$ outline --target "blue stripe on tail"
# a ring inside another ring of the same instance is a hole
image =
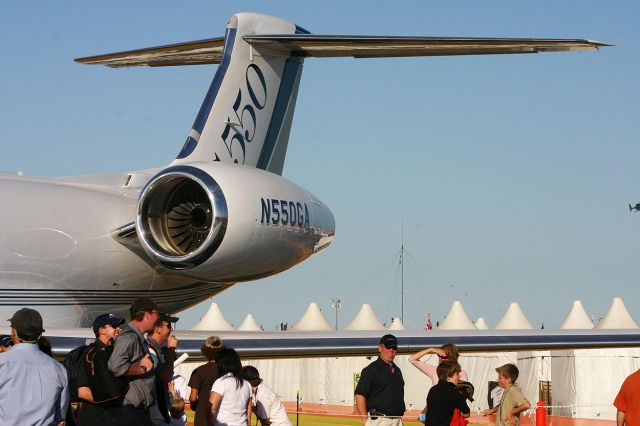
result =
[[[295,85],[302,63],[296,60],[288,59],[285,64],[272,116],[256,168],[266,170],[276,145],[282,127]]]
[[[225,41],[222,60],[218,68],[192,128],[192,130],[176,159],[182,159],[187,157],[195,150],[205,124],[208,118],[229,65],[231,58],[237,30],[228,28],[225,35]]]

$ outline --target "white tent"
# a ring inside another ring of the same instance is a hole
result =
[[[345,327],[345,330],[385,330],[385,328],[378,318],[373,310],[369,304],[363,304],[360,310],[350,324]]]
[[[548,382],[551,378],[551,355],[550,351],[525,351],[517,353],[517,366],[519,370],[519,376],[517,383],[525,397],[534,405],[537,401],[542,400],[542,396],[540,392],[541,388],[541,382]],[[555,399],[550,402],[555,403]]]
[[[640,328],[631,316],[627,310],[622,299],[615,296],[607,312],[600,322],[597,324],[596,329],[636,329]]]
[[[484,330],[489,329],[489,328],[484,318],[483,317],[479,317],[476,321],[475,323],[475,327],[479,330]]]
[[[390,326],[387,328],[390,330],[404,330],[406,329],[402,322],[400,318],[396,317],[394,317],[393,319],[392,317],[392,322]]]
[[[589,317],[584,308],[580,300],[575,300],[569,313],[563,323],[561,324],[560,329],[592,329],[594,326],[592,321]]]
[[[495,329],[533,329],[533,327],[524,314],[521,309],[517,302],[512,302],[500,321],[496,324]]]
[[[242,323],[238,328],[238,331],[262,331],[261,327],[258,325],[254,318],[252,314],[247,314],[247,315]]]
[[[438,328],[445,330],[465,330],[476,329],[476,327],[467,315],[460,301],[454,301],[446,317],[440,324]]]
[[[616,420],[616,409],[612,404],[622,384],[626,377],[640,368],[640,348],[608,348],[606,349],[590,349],[555,351],[551,351],[551,384],[553,404],[559,408],[553,408],[553,415],[602,420]]]
[[[220,309],[217,303],[213,302],[209,309],[201,319],[192,329],[195,330],[220,331],[233,331],[234,329],[231,325],[226,319]]]
[[[325,318],[321,312],[319,307],[315,302],[311,302],[303,315],[292,328],[293,331],[326,331],[333,330],[333,328]]]

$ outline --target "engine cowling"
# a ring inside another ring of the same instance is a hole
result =
[[[321,201],[304,189],[282,177],[259,169],[215,162],[217,163],[193,163],[168,167],[152,178],[140,193],[136,223],[140,243],[150,257],[164,267],[205,281],[232,282],[251,280],[271,275],[289,268],[330,244],[335,231],[335,222],[332,213]]]

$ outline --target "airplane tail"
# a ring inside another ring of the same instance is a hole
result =
[[[245,13],[241,13],[232,17],[227,27],[221,61],[189,135],[174,164],[197,161],[217,161],[249,165],[281,175],[289,136],[304,59],[292,56],[291,51],[285,48],[262,48],[247,43],[242,37],[259,34],[298,34],[307,32],[293,24],[275,17]]]
[[[304,58],[309,57],[344,57],[367,58],[423,56],[505,54],[593,50],[608,45],[596,41],[577,39],[487,38],[315,35],[283,19],[255,13],[241,13],[233,16],[228,24],[225,37],[122,52],[76,59],[77,63],[102,64],[112,67],[220,64],[192,128],[182,149],[174,161],[173,165],[201,161],[216,161],[243,164],[281,174],[284,161]]]

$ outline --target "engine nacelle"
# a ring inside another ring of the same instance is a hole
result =
[[[212,163],[193,163],[169,167],[152,178],[142,190],[139,198],[136,227],[141,245],[149,256],[164,267],[204,281],[233,282],[252,280],[275,274],[291,267],[330,244],[335,231],[335,222],[332,213],[321,201],[304,189],[280,176],[259,169],[216,162]]]

